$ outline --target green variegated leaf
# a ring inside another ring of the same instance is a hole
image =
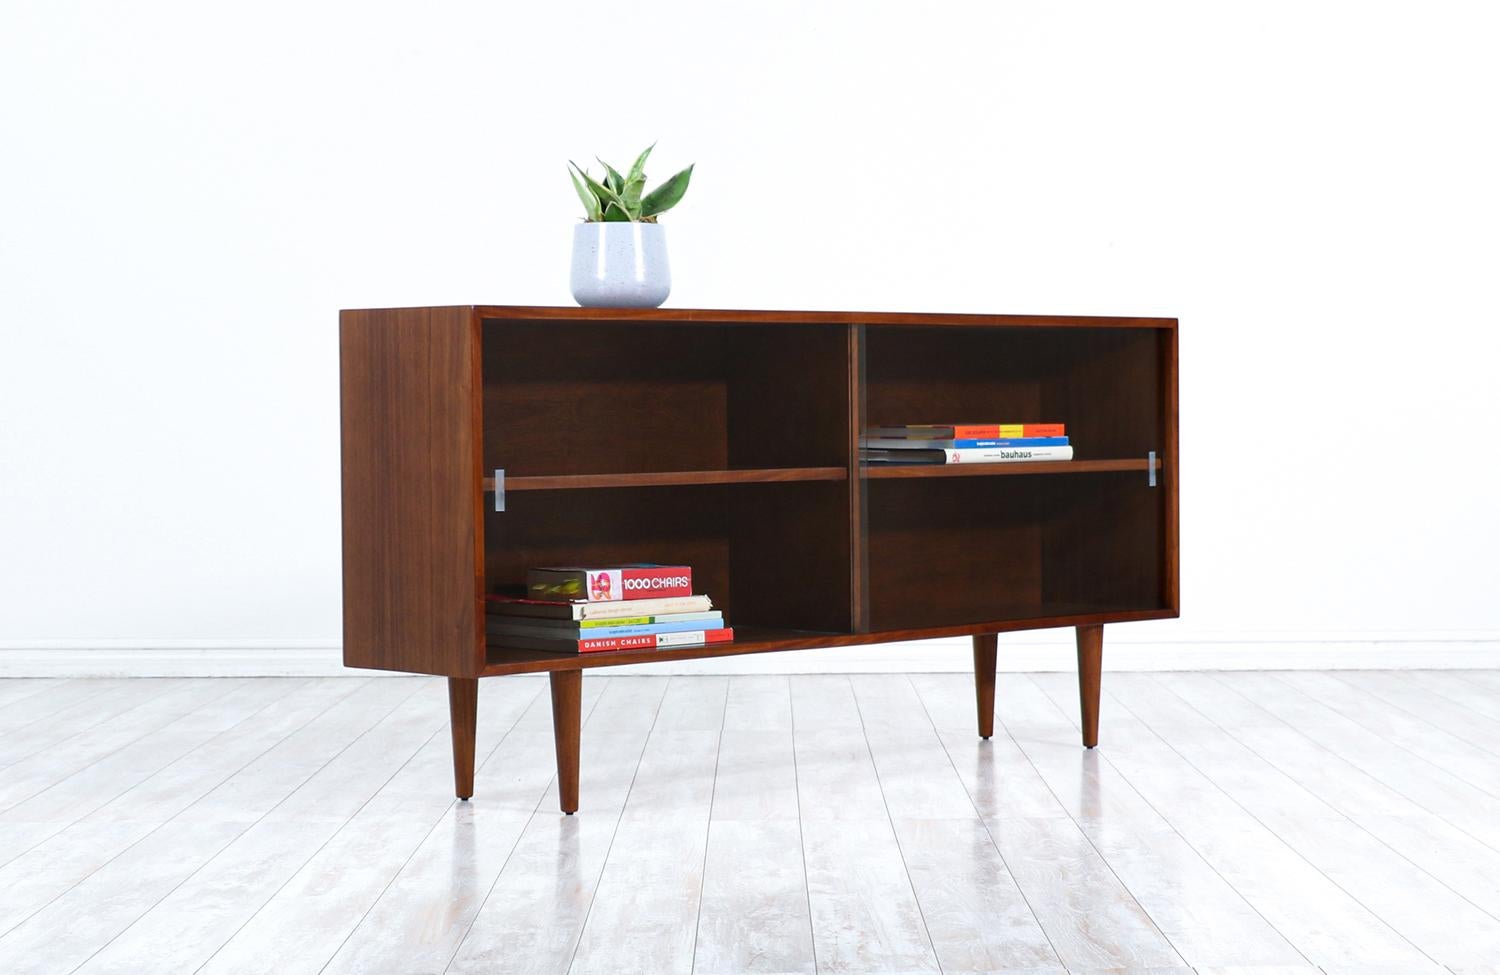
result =
[[[611,165],[596,157],[606,171],[606,175],[605,184],[617,194],[622,193],[626,182],[625,178],[615,169]]]
[[[578,170],[589,189],[593,191],[599,199],[602,207],[612,202],[618,204],[622,210],[627,209],[619,196],[614,190],[596,181],[586,172],[573,163],[574,168]]]
[[[633,164],[626,178],[626,185],[635,182],[640,182],[643,184],[645,179],[644,168],[647,159],[654,148],[654,143],[647,147],[637,158]]]
[[[674,206],[681,200],[688,188],[693,168],[691,165],[685,169],[674,175],[641,200],[640,212],[643,217],[655,216],[668,210]]]
[[[569,175],[579,198],[585,207],[587,221],[596,222],[602,220],[601,204],[599,198],[570,170]]]
[[[621,196],[626,207],[633,219],[639,220],[642,215],[641,208],[641,200],[645,182],[644,175],[640,178],[627,181]]]
[[[616,203],[612,202],[605,209],[603,217],[604,222],[630,222],[632,217]]]

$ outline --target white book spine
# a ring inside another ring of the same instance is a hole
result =
[[[698,612],[712,610],[712,604],[707,596],[698,595],[686,597],[666,597],[650,600],[574,603],[574,618],[580,620],[598,620],[645,615],[664,615],[682,612]]]
[[[657,648],[683,645],[697,644],[705,642],[707,633],[702,630],[656,634]]]
[[[1056,461],[1069,461],[1073,459],[1073,446],[1054,447],[986,448],[950,449],[943,451],[946,464]]]

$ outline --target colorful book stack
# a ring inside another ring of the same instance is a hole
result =
[[[1031,423],[1017,424],[979,423],[975,424],[882,426],[869,428],[860,443],[862,460],[874,464],[957,464],[1062,461],[1073,460],[1073,451],[1063,423]]]
[[[551,567],[528,570],[525,596],[490,595],[487,604],[487,633],[493,640],[515,648],[579,653],[634,649],[652,649],[730,642],[734,635],[707,595],[693,593],[691,567],[640,563],[601,567]]]

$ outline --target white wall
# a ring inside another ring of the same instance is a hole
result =
[[[1147,643],[1411,640],[1424,649],[1455,639],[1500,645],[1495,384],[1500,149],[1496,138],[1497,14],[1483,3],[985,3],[719,4],[66,3],[7,0],[0,15],[0,648],[78,648],[236,648],[252,668],[261,648],[334,648],[339,632],[336,311],[342,307],[451,303],[565,303],[569,235],[577,208],[563,162],[599,154],[623,160],[655,138],[654,176],[697,162],[689,197],[668,219],[677,306],[849,308],[1168,315],[1182,319],[1183,620],[1128,630]]]

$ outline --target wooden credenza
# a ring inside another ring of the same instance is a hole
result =
[[[1103,624],[1179,615],[1176,319],[934,314],[464,306],[342,311],[340,335],[342,442],[344,657],[346,665],[445,676],[449,682],[457,795],[472,795],[478,678],[537,672],[550,673],[562,809],[577,810],[582,670],[629,663],[969,635],[973,637],[979,735],[992,734],[997,632],[1075,626],[1085,746],[1096,745]],[[568,655],[513,648],[486,640],[484,595],[520,582],[530,565],[630,562],[686,563],[735,629],[735,643],[697,647]],[[861,465],[856,440],[866,424],[1011,420],[1066,422],[1076,459],[1060,463],[885,467]]]

